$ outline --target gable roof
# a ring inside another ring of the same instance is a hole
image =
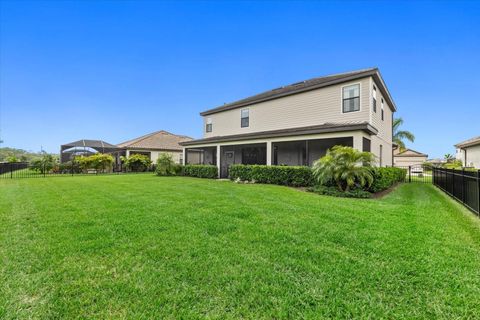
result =
[[[118,144],[118,147],[129,149],[135,149],[133,148],[141,149],[164,150],[168,150],[181,151],[182,147],[178,143],[192,140],[192,138],[187,136],[181,135],[176,135],[163,130],[160,130],[134,139],[123,142]]]
[[[428,155],[414,150],[412,149],[408,149],[408,148],[400,152],[399,148],[395,148],[397,149],[394,149],[394,157],[428,157]]]
[[[392,111],[396,111],[396,106],[382,78],[378,68],[369,68],[355,71],[325,76],[311,79],[284,86],[271,90],[215,108],[199,113],[204,116],[224,111],[238,108],[261,102],[275,99],[290,95],[308,91],[333,85],[358,79],[372,76],[385,99],[392,110]]]
[[[480,136],[478,136],[473,138],[472,138],[459,143],[454,146],[457,148],[461,148],[478,145],[480,144]]]

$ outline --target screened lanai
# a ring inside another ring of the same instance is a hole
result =
[[[90,155],[96,153],[103,153],[110,154],[116,159],[116,163],[120,161],[120,156],[125,155],[125,150],[114,145],[101,140],[89,140],[84,139],[61,145],[60,152],[60,160],[62,163],[67,162],[71,160],[76,156],[85,155]]]

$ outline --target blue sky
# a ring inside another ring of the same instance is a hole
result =
[[[411,147],[437,158],[453,150],[454,143],[480,134],[480,18],[480,2],[240,2],[70,1],[0,1],[0,126],[3,145],[33,150],[57,152],[60,144],[83,138],[98,139],[116,143],[161,129],[196,137],[202,136],[201,111],[283,85],[323,75],[375,66],[379,67],[397,105],[398,113],[405,121],[404,128],[414,132],[417,139]]]

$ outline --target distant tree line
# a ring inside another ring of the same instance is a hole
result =
[[[12,148],[8,147],[3,147],[1,148],[0,149],[0,162],[29,162],[43,158],[45,154],[45,152],[31,152],[21,149]]]

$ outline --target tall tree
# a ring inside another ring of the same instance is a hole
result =
[[[407,140],[414,143],[415,137],[410,131],[400,130],[400,128],[404,122],[402,118],[395,118],[393,122],[393,141],[395,144],[399,146],[400,150],[404,150],[405,148],[405,142],[403,141]]]

